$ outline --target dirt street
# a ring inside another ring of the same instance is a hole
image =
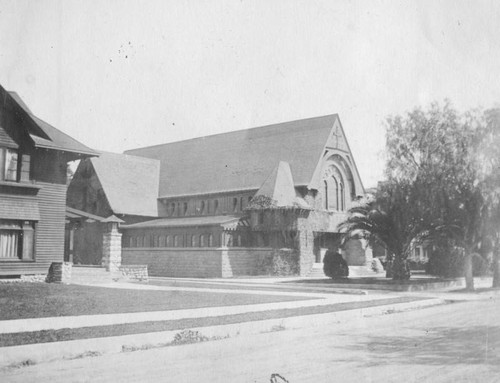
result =
[[[268,382],[272,373],[279,373],[291,383],[316,382],[492,382],[500,382],[500,294],[489,300],[464,302],[413,311],[366,318],[362,321],[325,328],[295,329],[281,329],[251,337],[239,337],[203,343],[55,362],[1,371],[0,378],[2,382],[227,382]]]

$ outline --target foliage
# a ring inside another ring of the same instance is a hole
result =
[[[500,277],[498,258],[500,243],[500,113],[498,109],[484,112],[475,111],[459,114],[447,100],[442,106],[434,102],[425,110],[418,107],[404,116],[388,117],[387,122],[386,147],[387,152],[386,173],[387,180],[379,189],[374,201],[353,209],[347,221],[342,226],[349,236],[363,235],[371,241],[382,243],[390,253],[388,272],[396,279],[404,279],[408,268],[406,262],[411,248],[425,240],[429,243],[447,241],[462,251],[463,265],[468,288],[473,289],[473,262],[479,262],[473,254],[481,252],[486,242],[491,242],[496,255],[495,269]],[[444,261],[453,262],[456,256],[437,252],[429,268],[435,268]],[[453,273],[460,268],[450,264]],[[436,255],[442,258],[438,262]]]
[[[397,280],[404,280],[410,277],[409,270],[406,265],[406,261],[412,250],[417,236],[422,230],[418,216],[414,213],[415,207],[412,200],[411,184],[405,181],[392,180],[388,182],[381,184],[374,199],[366,199],[350,210],[348,218],[339,225],[339,229],[345,233],[344,242],[352,238],[365,237],[372,246],[379,244],[385,247],[388,251],[387,276]]]
[[[272,208],[277,206],[277,201],[265,195],[259,195],[254,197],[253,197],[247,207],[247,209],[265,209]]]
[[[325,253],[324,259],[324,266],[323,268],[325,275],[333,279],[338,278],[348,277],[349,273],[349,269],[346,261],[342,258],[341,254],[330,250]]]
[[[290,249],[280,249],[273,252],[271,256],[265,255],[258,258],[258,272],[266,275],[287,276],[298,275],[299,271],[299,257],[297,251]]]
[[[381,273],[384,271],[384,267],[381,262],[380,259],[376,258],[374,258],[373,260],[372,258],[371,267],[372,271],[376,272],[377,273]]]
[[[209,340],[209,338],[198,331],[191,330],[187,329],[189,330],[184,330],[176,334],[175,335],[173,340],[171,344],[174,345],[190,344],[195,343],[204,342]]]

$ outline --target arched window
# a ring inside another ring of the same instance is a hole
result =
[[[205,212],[205,201],[202,200],[201,203],[200,210],[200,214],[204,214]]]
[[[184,216],[187,215],[188,209],[188,204],[189,203],[185,202],[183,204],[183,214]]]
[[[202,234],[201,233],[199,240],[199,246],[202,247],[206,247],[205,238],[206,237]]]
[[[233,212],[237,212],[238,208],[238,198],[233,198]]]
[[[208,239],[208,245],[209,247],[213,247],[213,235],[211,234],[209,234]]]
[[[327,180],[325,180],[323,181],[324,185],[324,194],[323,192],[324,198],[324,209],[327,210],[329,209],[329,205],[328,196],[329,198],[328,191],[328,184]]]
[[[160,236],[159,241],[159,247],[163,248],[164,247],[166,246],[166,240],[165,236],[161,235],[163,236]]]
[[[173,238],[173,246],[175,247],[179,247],[179,239],[177,235],[174,235]]]
[[[215,200],[214,201],[214,213],[216,214],[218,212],[219,202],[217,199]]]
[[[196,237],[197,236],[193,235],[191,237],[191,247],[196,247]]]
[[[129,245],[130,247],[134,247],[136,246],[136,242],[134,237],[132,235],[129,240]]]
[[[346,207],[345,206],[345,195],[344,186],[341,182],[339,187],[340,191],[340,210],[343,211],[344,211]]]

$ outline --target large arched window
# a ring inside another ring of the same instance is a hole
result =
[[[323,182],[324,186],[323,184],[324,189],[323,193],[324,199],[324,204],[323,206],[325,210],[328,210],[329,206],[328,197],[328,184],[327,180],[324,180]]]
[[[340,183],[339,187],[340,193],[340,197],[339,195],[340,201],[340,209],[338,210],[345,211],[345,194],[344,187],[343,183]]]
[[[345,191],[343,175],[336,166],[332,165],[325,170],[323,181],[323,205],[324,209],[331,211],[343,211],[346,209],[345,202]]]

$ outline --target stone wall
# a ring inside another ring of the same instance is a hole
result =
[[[121,273],[121,276],[128,280],[147,281],[148,281],[149,277],[148,272],[148,266],[146,265],[122,265],[119,269]]]
[[[150,276],[177,277],[189,277],[212,278],[230,277],[241,275],[257,275],[258,271],[257,267],[259,257],[272,253],[272,250],[267,248],[124,248],[122,252],[122,265],[147,265]]]
[[[252,275],[260,275],[259,264],[260,257],[272,256],[272,249],[268,248],[220,248],[222,260],[222,276],[225,277]]]

